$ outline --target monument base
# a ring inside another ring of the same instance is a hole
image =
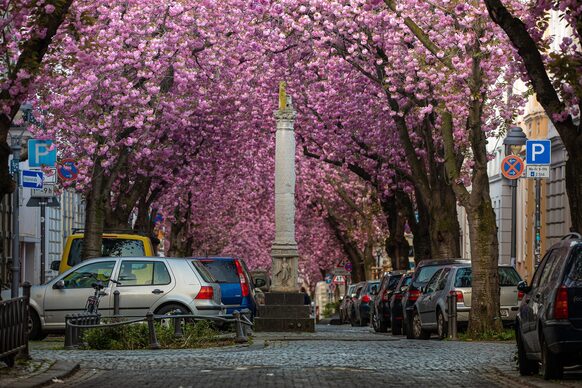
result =
[[[310,306],[304,304],[305,293],[297,292],[269,292],[265,294],[265,305],[258,306],[258,314],[254,321],[254,332],[315,332],[315,327],[314,319],[309,317],[310,310]]]

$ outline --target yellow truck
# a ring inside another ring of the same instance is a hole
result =
[[[117,257],[156,256],[156,252],[150,238],[144,235],[135,234],[130,231],[125,231],[120,233],[114,232],[104,232],[102,239],[102,257]],[[81,254],[83,248],[84,234],[82,231],[74,230],[72,235],[68,236],[60,261],[53,261],[51,264],[51,269],[62,273],[83,261]]]

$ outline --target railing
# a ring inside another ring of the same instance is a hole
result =
[[[254,325],[250,319],[250,310],[245,309],[240,312],[235,310],[231,317],[213,317],[189,314],[155,315],[149,311],[144,318],[138,318],[104,324],[100,324],[100,315],[96,314],[75,314],[66,316],[65,337],[65,349],[71,350],[83,345],[83,332],[87,329],[101,329],[137,323],[146,322],[148,326],[150,349],[160,349],[161,347],[157,339],[154,322],[156,320],[169,319],[173,320],[174,332],[174,336],[178,338],[183,336],[182,327],[182,319],[186,323],[186,319],[195,321],[200,320],[210,320],[228,323],[234,323],[235,329],[235,343],[244,343],[248,342],[248,329]],[[124,317],[114,316],[115,319],[121,319]]]
[[[9,367],[13,366],[17,356],[25,359],[29,359],[28,346],[29,317],[30,283],[26,282],[23,285],[23,296],[4,301],[0,301],[0,361],[4,361]]]

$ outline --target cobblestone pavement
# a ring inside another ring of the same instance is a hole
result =
[[[81,363],[81,370],[58,386],[69,387],[81,386],[86,388],[107,386],[122,387],[215,387],[253,387],[274,386],[278,387],[337,386],[349,387],[366,385],[383,386],[413,386],[487,387],[524,385],[509,378],[512,373],[514,345],[509,343],[474,343],[431,340],[427,341],[416,341],[388,335],[372,333],[370,328],[353,328],[345,326],[319,326],[315,334],[294,335],[269,333],[257,335],[253,344],[249,346],[192,350],[126,351],[87,351],[35,350],[32,357],[49,359],[76,360]]]

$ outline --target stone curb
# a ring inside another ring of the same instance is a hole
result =
[[[13,388],[27,388],[40,387],[50,385],[53,381],[53,379],[62,379],[74,373],[79,367],[80,363],[69,361],[56,361],[48,370],[32,377],[16,381],[12,385]]]

